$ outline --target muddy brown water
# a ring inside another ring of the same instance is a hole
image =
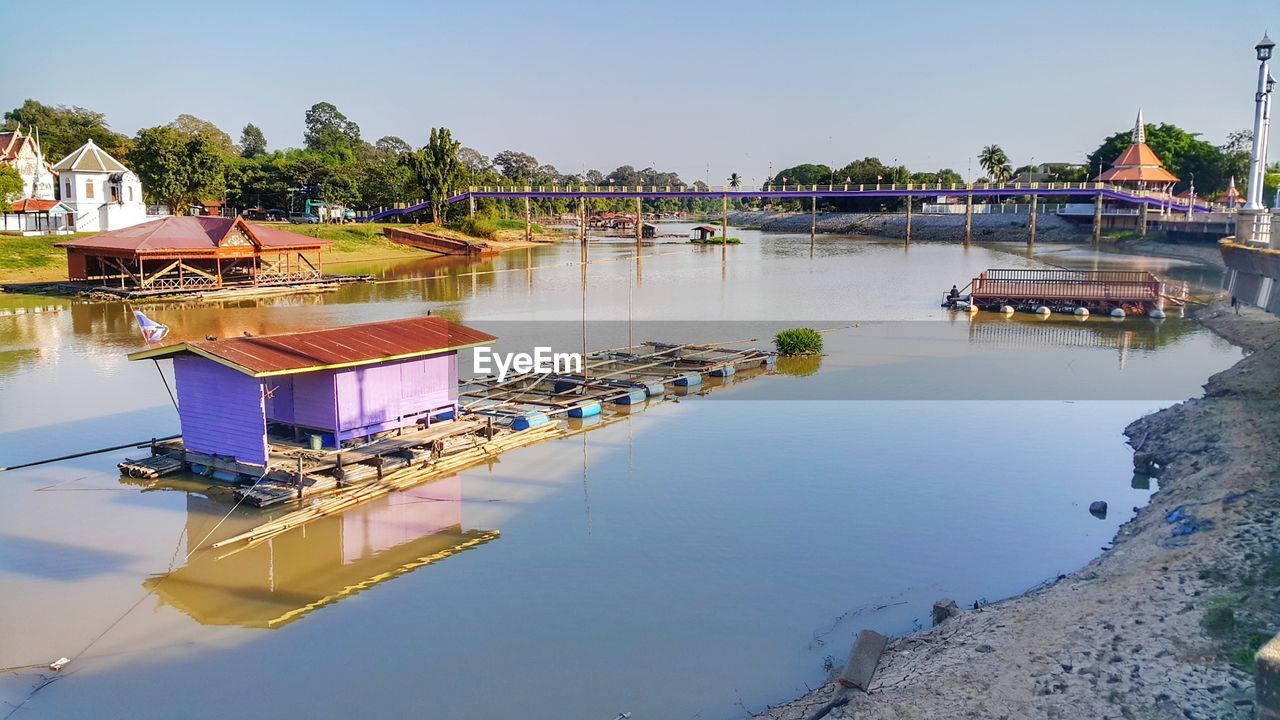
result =
[[[778,372],[656,405],[593,432],[512,452],[494,463],[375,502],[228,557],[203,546],[263,520],[260,512],[231,508],[225,491],[192,476],[155,488],[120,479],[113,468],[128,450],[0,474],[0,667],[75,658],[56,682],[33,694],[41,673],[29,667],[0,674],[0,718],[25,701],[14,718],[386,716],[573,718],[731,717],[794,697],[822,679],[828,656],[840,663],[859,628],[900,634],[928,621],[929,603],[944,595],[965,604],[1012,595],[1089,561],[1155,487],[1133,473],[1121,430],[1131,419],[1197,393],[1202,382],[1241,353],[1187,320],[960,317],[937,307],[942,292],[989,267],[1136,267],[1211,288],[1216,271],[1181,262],[1100,254],[1080,246],[970,247],[824,235],[810,253],[809,237],[733,231],[744,243],[727,251],[671,243],[644,247],[638,268],[624,239],[592,245],[586,309],[590,347],[620,345],[624,339],[766,339],[778,327],[829,327],[824,357],[784,362]],[[141,344],[126,305],[3,296],[0,309],[45,309],[0,318],[0,466],[176,432],[177,418],[155,365],[123,359]],[[426,260],[344,269],[374,274],[381,280],[329,294],[143,308],[180,338],[296,330],[435,312],[494,331],[509,350],[547,341],[573,349],[581,345],[582,299],[574,244],[517,251],[481,261]],[[1099,498],[1112,508],[1104,521],[1086,511]]]

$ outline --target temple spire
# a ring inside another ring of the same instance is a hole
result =
[[[1132,136],[1132,144],[1136,145],[1145,143],[1145,126],[1141,107],[1138,112]]]

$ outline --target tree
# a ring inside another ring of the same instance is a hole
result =
[[[979,163],[992,183],[999,184],[1007,182],[1013,175],[1013,169],[1007,156],[999,145],[992,144],[983,148],[979,155]]]
[[[185,133],[168,126],[162,126],[140,130],[136,137],[134,149],[129,153],[129,159],[142,182],[149,200],[167,205],[173,214],[183,214],[193,205],[208,197],[222,195],[225,189],[224,158],[221,151],[207,135]]]
[[[397,136],[385,136],[376,141],[374,148],[376,152],[384,155],[397,156],[405,154],[412,151],[412,147],[408,142]]]
[[[531,181],[539,164],[536,158],[526,153],[512,150],[505,150],[495,155],[493,160],[494,164],[505,177],[514,182],[518,183]]]
[[[463,167],[458,158],[460,143],[452,139],[450,130],[443,128],[432,128],[427,145],[415,152],[403,156],[406,165],[412,174],[414,184],[430,205],[433,222],[440,223],[446,215],[446,200],[462,181]]]
[[[222,152],[227,155],[236,155],[239,151],[228,134],[209,121],[184,113],[176,118],[167,126],[184,133],[194,135],[205,135]]]
[[[335,157],[352,158],[360,144],[360,129],[357,123],[350,120],[332,104],[327,102],[319,102],[305,112],[305,126],[304,139],[306,147]]]
[[[738,173],[734,172],[729,176],[728,181],[730,187],[736,189],[741,187],[742,182],[742,178]]]
[[[1227,141],[1219,148],[1223,155],[1223,172],[1229,184],[1232,177],[1236,178],[1238,190],[1244,191],[1247,185],[1252,143],[1252,131],[1247,129],[1242,129],[1230,133],[1227,137]]]
[[[240,139],[241,154],[243,158],[252,159],[265,154],[267,149],[267,143],[264,135],[261,129],[252,123],[248,123],[243,127]]]
[[[492,171],[493,165],[489,158],[472,148],[468,147],[462,147],[458,152],[458,156],[459,160],[467,171],[473,176],[482,175]]]
[[[0,165],[0,211],[6,212],[10,209],[11,203],[21,198],[24,190],[25,184],[19,172],[13,167],[6,165]]]
[[[118,158],[123,157],[128,153],[131,143],[128,137],[111,131],[101,113],[74,106],[49,106],[28,98],[21,106],[4,114],[4,127],[9,130],[20,125],[28,131],[33,128],[38,130],[42,148],[48,161],[56,162],[88,141],[92,140],[100,147]]]

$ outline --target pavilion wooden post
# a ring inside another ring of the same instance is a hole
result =
[[[1139,207],[1139,235],[1144,238],[1147,234],[1148,226],[1148,203],[1142,202]]]
[[[635,232],[636,244],[638,248],[642,244],[643,228],[642,198],[637,195],[636,201]]]
[[[1032,194],[1030,197],[1031,202],[1030,209],[1029,224],[1028,247],[1034,245],[1036,235],[1038,200],[1038,196]]]
[[[964,229],[964,243],[969,245],[971,238],[973,214],[973,194],[971,190],[966,196],[966,207]]]
[[[531,242],[532,238],[531,221],[531,203],[530,198],[526,195],[524,199],[525,234],[525,242]]]
[[[1100,242],[1102,219],[1102,206],[1103,196],[1100,191],[1095,197],[1094,201],[1093,220],[1092,232],[1093,236],[1094,243]]]
[[[912,197],[908,194],[906,197],[906,215],[905,238],[905,243],[910,243],[912,232]]]

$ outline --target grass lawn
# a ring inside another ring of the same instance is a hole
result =
[[[0,282],[23,282],[65,279],[65,251],[53,245],[57,243],[94,234],[81,232],[81,234],[28,236],[0,234]]]

